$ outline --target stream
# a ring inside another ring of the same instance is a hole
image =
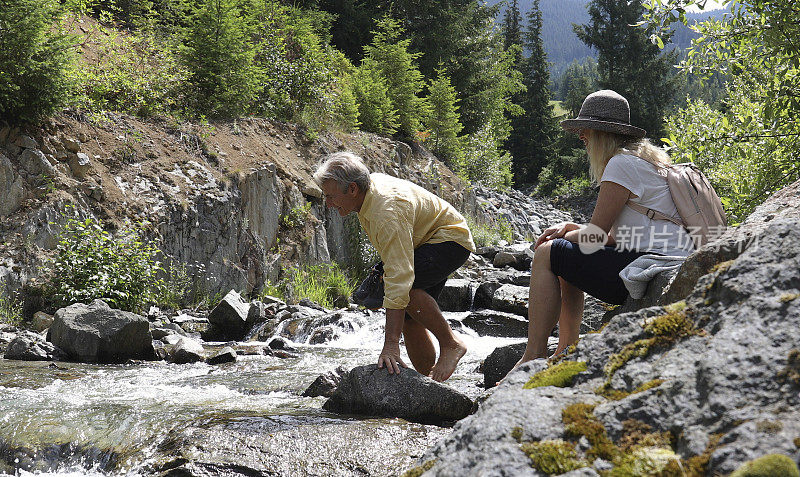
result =
[[[282,475],[290,476],[343,475],[397,475],[412,466],[423,451],[450,429],[393,419],[337,415],[321,410],[326,398],[300,396],[318,375],[341,366],[346,369],[375,362],[383,344],[384,313],[366,312],[355,323],[352,330],[323,345],[293,343],[300,350],[299,357],[282,359],[263,355],[239,356],[236,362],[214,366],[202,363],[183,365],[160,362],[120,365],[96,365],[61,362],[31,362],[0,359],[0,475],[104,476],[109,475]],[[478,365],[494,348],[522,340],[511,338],[482,337],[466,327],[454,327],[458,336],[468,344],[468,352],[447,384],[475,399],[483,392]],[[462,319],[468,313],[444,313],[450,321]]]

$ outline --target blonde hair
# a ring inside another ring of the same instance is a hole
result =
[[[600,130],[588,129],[584,134],[587,140],[587,149],[590,165],[590,176],[595,183],[599,184],[606,166],[612,157],[621,153],[625,153],[639,157],[660,168],[669,166],[671,162],[669,155],[661,148],[654,145],[646,138],[634,138]]]

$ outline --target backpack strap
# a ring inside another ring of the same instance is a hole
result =
[[[683,227],[684,225],[681,219],[673,217],[667,216],[667,215],[639,204],[635,203],[629,199],[626,203],[629,207],[638,212],[646,216],[651,219],[662,220],[666,220],[671,222],[679,226]]]

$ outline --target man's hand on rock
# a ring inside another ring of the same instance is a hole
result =
[[[407,368],[407,365],[402,361],[399,346],[399,344],[393,344],[386,343],[378,359],[378,368],[383,368],[385,364],[389,374],[400,374],[400,367]]]

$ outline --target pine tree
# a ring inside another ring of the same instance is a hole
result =
[[[355,72],[353,78],[353,89],[358,107],[358,119],[363,130],[380,134],[391,135],[396,132],[398,125],[398,115],[389,96],[387,83],[382,74],[380,69],[374,60],[370,58],[365,58]]]
[[[256,96],[259,79],[258,70],[254,65],[255,49],[249,40],[252,32],[246,19],[241,16],[236,0],[205,0],[193,16],[191,25],[182,54],[182,60],[190,72],[188,96],[196,113],[205,114],[211,117],[235,117],[246,112],[251,103]]]
[[[74,67],[74,56],[69,36],[62,33],[54,25],[61,17],[57,2],[37,0],[18,0],[9,2],[0,2],[0,117],[13,122],[22,121],[35,121],[56,111],[64,105],[69,98],[73,84],[71,72]]]
[[[518,0],[512,0],[507,9],[504,15],[503,27],[504,41],[504,49],[508,50],[511,45],[518,45],[522,48],[523,44],[521,26],[522,21],[518,4]],[[515,63],[519,64],[522,58],[521,54]]]
[[[438,68],[436,72],[437,76],[430,84],[428,101],[431,107],[431,113],[426,125],[430,131],[432,148],[433,152],[441,158],[451,164],[457,164],[463,159],[463,149],[459,135],[463,128],[458,114],[457,95],[455,89],[451,84],[450,79],[443,68]]]
[[[555,154],[554,144],[557,133],[548,87],[550,81],[546,56],[541,36],[542,18],[538,0],[534,0],[528,15],[528,27],[524,36],[526,48],[531,52],[531,56],[522,60],[520,65],[526,90],[519,95],[519,104],[525,112],[512,120],[513,131],[507,143],[513,159],[513,171],[516,183],[530,183],[535,181],[540,171]]]
[[[599,54],[598,63],[599,84],[601,88],[612,89],[625,97],[630,103],[632,124],[647,130],[650,137],[660,138],[663,131],[663,118],[676,93],[677,87],[676,77],[673,66],[677,53],[661,54],[659,48],[650,42],[643,28],[631,26],[640,21],[644,8],[641,0],[592,0],[589,6],[590,19],[588,24],[575,27],[575,32],[585,44],[597,50]]]
[[[409,52],[410,39],[400,40],[402,30],[398,21],[385,16],[379,23],[372,44],[365,47],[366,59],[372,60],[386,83],[388,95],[397,114],[399,127],[398,132],[408,137],[412,137],[416,132],[420,131],[428,113],[428,105],[426,100],[418,96],[424,87],[424,78],[415,63],[421,54]]]

